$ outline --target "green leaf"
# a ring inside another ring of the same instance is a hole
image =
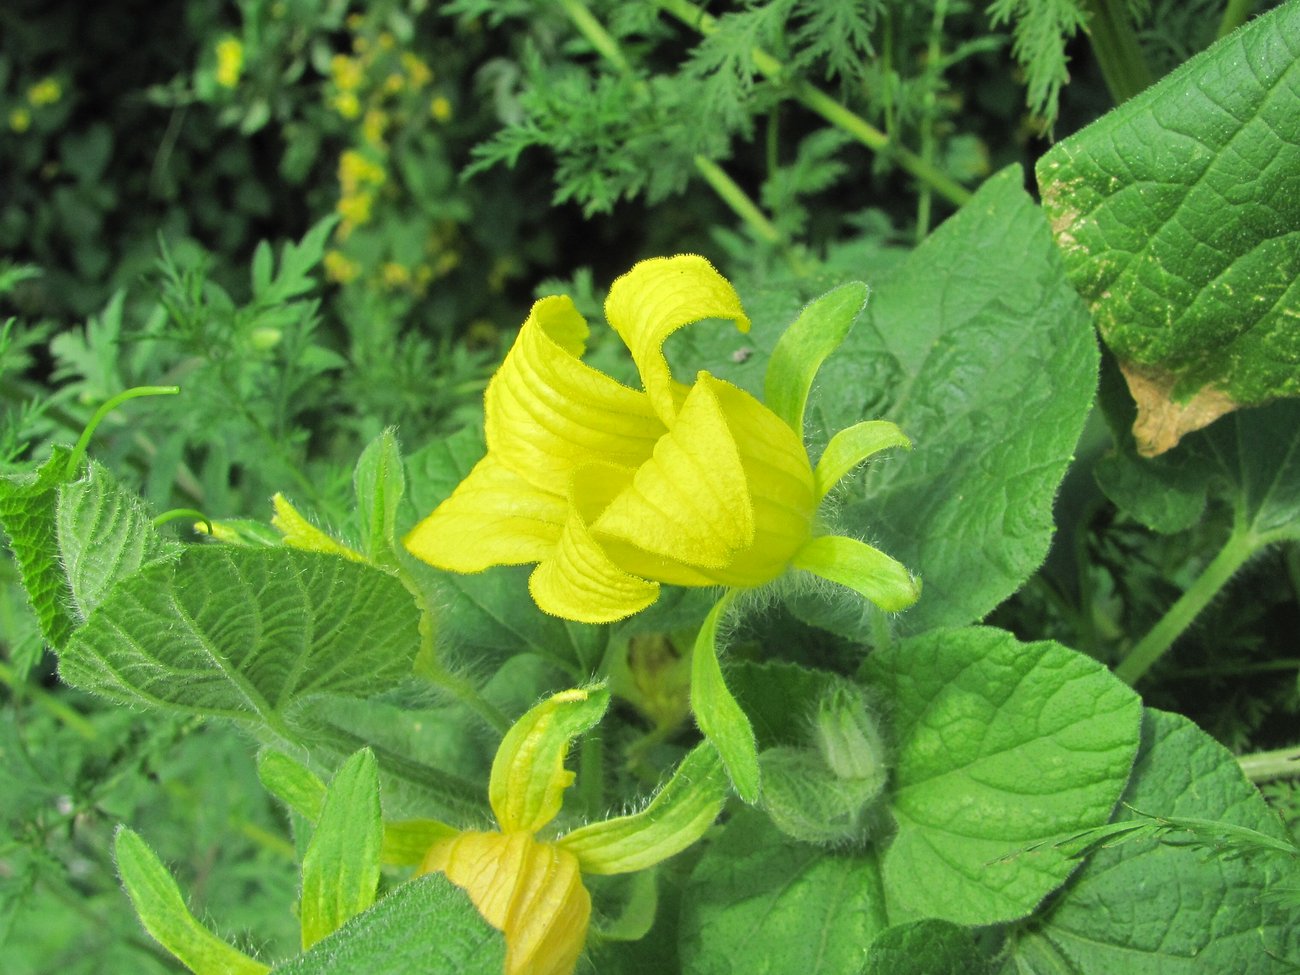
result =
[[[71,594],[59,560],[56,515],[59,485],[71,479],[66,470],[70,450],[57,446],[47,461],[35,472],[0,477],[0,524],[9,538],[9,545],[19,569],[23,585],[46,642],[56,650],[61,648],[77,625]]]
[[[776,831],[761,813],[746,811],[733,818],[706,851],[690,878],[684,897],[680,933],[680,953],[684,975],[843,975],[861,970],[864,948],[886,925],[878,865],[873,854],[833,854],[819,848],[789,840]]]
[[[1134,433],[1142,453],[1157,454],[1172,447],[1180,436],[1239,406],[1300,394],[1298,307],[1300,303],[1300,5],[1291,2],[1268,12],[1180,67],[1156,85],[1052,149],[1037,164],[1038,183],[1072,282],[1090,303],[1100,332],[1118,357],[1140,410]]]
[[[115,584],[147,565],[171,560],[179,556],[182,546],[159,536],[141,499],[122,489],[106,468],[91,459],[82,477],[59,487],[56,519],[60,558],[78,615],[83,620],[103,601]]]
[[[119,874],[138,916],[149,934],[197,975],[258,975],[270,971],[269,967],[249,957],[218,938],[196,920],[190,912],[174,879],[143,839],[123,826],[115,836],[114,853]]]
[[[837,675],[779,660],[760,662],[740,661],[729,669],[730,687],[752,723],[758,747],[764,750],[781,745],[803,745],[817,713],[819,700],[842,680]]]
[[[324,798],[319,819],[302,864],[302,890],[300,904],[303,949],[308,949],[354,916],[368,909],[374,902],[380,874],[380,854],[383,837],[377,765],[373,753],[364,748],[350,758],[333,777]]]
[[[405,489],[405,474],[399,446],[394,431],[390,427],[366,447],[356,465],[353,480],[358,506],[362,553],[377,564],[394,567],[398,564],[397,522],[400,505]]]
[[[808,414],[811,440],[819,443],[865,419],[890,419],[915,443],[911,452],[893,452],[869,465],[836,492],[841,505],[828,530],[866,540],[925,580],[925,595],[895,621],[898,629],[911,633],[978,620],[1023,584],[1042,562],[1054,531],[1052,503],[1092,404],[1098,359],[1095,335],[1085,306],[1068,282],[1045,216],[1023,189],[1022,173],[1013,166],[988,180],[971,201],[900,262],[878,273],[873,268],[853,269],[871,285],[872,298],[856,328],[821,369]],[[678,376],[703,367],[754,392],[760,386],[764,344],[773,342],[772,328],[788,314],[787,295],[741,288],[755,327],[744,340],[753,353],[745,364],[732,363],[736,338],[687,328],[667,346]],[[859,640],[870,639],[869,627],[863,627]]]
[[[417,609],[402,583],[378,570],[331,555],[283,549],[197,546],[187,549],[178,561],[144,569],[118,585],[69,641],[60,656],[60,672],[66,682],[123,703],[243,720],[261,720],[292,741],[286,719],[292,709],[322,694],[366,696],[392,687],[408,675],[419,642]]]
[[[326,787],[319,777],[307,767],[284,753],[272,750],[264,750],[257,757],[257,772],[260,781],[269,792],[284,803],[287,808],[313,824],[319,819],[326,794]]]
[[[426,975],[445,972],[460,975],[499,975],[505,969],[505,938],[482,919],[466,894],[435,873],[404,884],[365,913],[358,915],[307,953],[274,969],[276,975],[357,975],[362,972],[389,975]]]
[[[946,921],[928,919],[893,926],[878,936],[869,946],[867,965],[858,975],[994,975],[994,963],[978,949],[969,930]]]
[[[804,431],[803,419],[808,396],[817,372],[824,361],[841,343],[866,305],[868,294],[867,286],[860,282],[850,282],[837,288],[809,304],[784,332],[773,350],[765,378],[764,403],[802,437]]]
[[[746,802],[755,803],[759,797],[760,773],[753,729],[746,715],[727,688],[718,660],[717,651],[718,632],[721,621],[732,601],[734,590],[720,598],[702,624],[693,649],[691,683],[691,708],[700,729],[708,740],[716,747],[737,794]]]
[[[1237,975],[1292,972],[1300,958],[1300,925],[1295,924],[1294,906],[1264,893],[1272,885],[1295,888],[1300,882],[1300,871],[1273,872],[1277,859],[1236,858],[1228,854],[1145,837],[1094,852],[1047,916],[1023,929],[1013,941],[1015,958],[1052,957],[1069,959],[1069,970],[1080,975],[1110,975],[1115,972],[1168,975],[1231,972]],[[1233,756],[1184,717],[1148,709],[1145,716],[1141,751],[1117,818],[1124,822],[1138,817],[1127,805],[1148,815],[1205,819],[1243,826],[1280,840],[1287,839],[1286,827],[1242,773]]]
[[[900,921],[932,917],[969,925],[996,924],[1025,916],[1066,879],[1077,864],[1056,850],[999,862],[1009,852],[1058,834],[1105,823],[1123,790],[1138,747],[1141,704],[1134,693],[1097,662],[1051,641],[1023,644],[1004,632],[986,627],[936,632],[908,640],[869,657],[862,676],[891,704],[895,765],[891,806],[897,829],[882,862],[891,920]]]
[[[705,741],[691,751],[682,761],[671,778],[641,812],[595,823],[568,833],[556,843],[578,856],[584,874],[616,874],[644,870],[676,854],[698,840],[719,815],[726,797],[727,777],[715,748]]]

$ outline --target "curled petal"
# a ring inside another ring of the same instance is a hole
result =
[[[588,332],[586,323],[568,297],[554,296],[536,302],[508,356],[492,380],[485,395],[485,427],[489,454],[537,488],[564,496],[574,469],[584,463],[601,460],[634,467],[650,456],[654,443],[665,431],[647,396],[582,363],[579,358]]]
[[[749,332],[750,322],[733,287],[704,258],[697,255],[678,255],[670,258],[655,258],[640,262],[613,283],[605,307],[606,318],[630,350],[654,410],[665,425],[671,425],[677,409],[672,378],[661,348],[668,336],[681,327],[708,318],[732,319],[741,332]]]
[[[555,548],[568,516],[568,505],[563,495],[552,494],[538,489],[499,461],[491,452],[476,465],[448,499],[420,523],[404,539],[405,546],[414,556],[440,568],[463,573],[479,572],[491,566],[535,562],[547,557]]]
[[[484,919],[506,936],[506,975],[571,975],[583,948],[590,920],[591,898],[581,881],[577,856],[554,845],[537,842],[529,832],[495,833],[467,832],[432,845],[420,872],[443,872],[451,882],[465,890]]]
[[[543,611],[559,617],[580,622],[597,623],[612,622],[629,616],[652,604],[658,596],[659,584],[633,575],[616,565],[593,538],[578,506],[571,506],[568,518],[556,548],[539,564],[530,577],[529,588],[535,602]]]
[[[614,499],[592,525],[597,539],[614,538],[652,554],[704,569],[722,569],[754,541],[753,509],[738,447],[714,390],[701,373],[701,379],[691,391],[670,431],[656,443],[653,456],[637,470],[631,485]],[[633,572],[650,566],[626,565]]]

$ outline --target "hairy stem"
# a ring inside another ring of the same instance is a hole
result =
[[[1132,685],[1142,678],[1192,622],[1259,546],[1259,540],[1247,530],[1238,526],[1220,551],[1199,576],[1143,639],[1139,641],[1115,669],[1116,676]]]
[[[1130,20],[1123,0],[1086,0],[1089,13],[1088,35],[1109,92],[1116,105],[1122,103],[1148,87],[1154,79],[1138,45],[1136,32]]]
[[[1300,776],[1300,748],[1294,747],[1237,756],[1237,761],[1247,778],[1256,783],[1287,777]]]
[[[819,89],[799,79],[787,78],[785,66],[777,59],[762,49],[756,48],[752,51],[753,62],[760,72],[772,80],[785,84],[788,91],[801,103],[873,151],[886,156],[912,175],[954,204],[960,206],[971,198],[971,193],[942,171],[913,152],[897,145],[883,132]],[[654,0],[660,8],[683,23],[707,36],[718,30],[715,18],[694,6],[689,0]]]

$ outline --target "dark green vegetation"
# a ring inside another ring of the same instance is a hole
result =
[[[737,284],[754,329],[688,328],[666,348],[678,377],[704,369],[758,394],[776,339],[809,301],[852,279],[870,286],[867,308],[819,374],[805,418],[813,459],[836,431],[868,417],[895,421],[915,445],[872,462],[833,495],[832,528],[876,543],[924,579],[921,602],[889,618],[845,590],[785,588],[764,603],[741,600],[724,630],[723,675],[752,727],[766,791],[756,807],[734,800],[707,839],[644,878],[595,878],[592,962],[598,972],[1282,973],[1300,964],[1295,830],[1300,607],[1300,210],[1300,2],[1001,0],[994,3],[785,0],[699,7],[683,2],[278,2],[58,5],[19,0],[0,9],[0,302],[0,517],[14,558],[0,563],[0,767],[0,944],[7,973],[181,970],[143,931],[118,880],[175,905],[163,858],[199,922],[286,973],[428,970],[412,931],[455,930],[441,963],[447,971],[499,971],[501,942],[448,884],[385,868],[379,898],[333,899],[317,868],[301,868],[342,926],[299,957],[300,866],[313,837],[347,835],[347,799],[377,774],[384,818],[483,824],[486,772],[505,725],[542,696],[603,675],[619,702],[582,747],[564,829],[643,799],[698,739],[685,712],[686,653],[711,604],[708,592],[675,590],[639,617],[601,628],[546,618],[526,599],[526,569],[457,577],[410,562],[398,541],[482,455],[481,391],[535,294],[568,293],[595,324],[608,283],[641,256],[699,251]],[[269,524],[277,491],[360,558],[287,548]],[[124,401],[74,450],[97,407],[130,387],[174,385],[182,393]],[[597,323],[588,359],[631,378],[623,347]],[[194,924],[177,955],[218,964],[226,949]],[[890,776],[883,790],[854,764],[882,743]]]

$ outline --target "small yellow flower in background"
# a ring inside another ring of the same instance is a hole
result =
[[[330,104],[342,118],[350,120],[356,119],[361,114],[361,104],[356,94],[350,91],[345,91],[339,93],[332,98]]]
[[[8,117],[9,128],[14,132],[20,134],[27,131],[30,127],[32,119],[31,112],[25,107],[20,106],[11,110]]]
[[[391,95],[400,93],[406,87],[406,79],[404,75],[397,72],[393,72],[386,77],[383,84],[383,93]]]
[[[382,165],[370,159],[356,149],[347,149],[340,155],[338,171],[339,182],[345,194],[355,193],[362,185],[381,186],[386,181],[387,175]]]
[[[356,279],[360,272],[360,268],[358,264],[337,250],[328,250],[324,256],[323,261],[326,275],[328,279],[340,284],[346,284]]]
[[[236,88],[242,75],[244,64],[244,46],[240,40],[232,36],[226,36],[217,42],[216,49],[217,64],[215,77],[218,84],[227,88]]]
[[[423,87],[433,80],[433,72],[421,58],[412,52],[408,51],[403,51],[400,56],[400,61],[408,77],[411,86],[415,88]]]
[[[436,121],[445,123],[451,119],[453,112],[451,103],[445,96],[439,95],[431,99],[430,108],[430,112],[432,116]]]
[[[45,78],[30,87],[27,94],[27,99],[32,106],[39,107],[57,103],[62,96],[62,88],[58,80],[51,78]]]
[[[330,61],[330,73],[336,87],[342,92],[353,92],[360,87],[364,75],[363,68],[357,60],[342,54],[335,54]]]
[[[372,146],[380,147],[384,145],[384,136],[390,121],[388,114],[381,109],[373,108],[366,112],[362,124],[362,135],[366,142]]]
[[[391,288],[400,288],[409,284],[411,280],[410,269],[399,262],[385,262],[381,270],[381,274],[384,284]]]
[[[797,422],[782,418],[745,391],[702,370],[689,387],[672,377],[661,345],[678,328],[707,318],[730,319],[742,333],[751,326],[733,287],[701,256],[683,255],[643,261],[613,283],[605,307],[607,321],[629,348],[644,389],[635,391],[581,362],[589,327],[567,296],[538,300],[485,394],[486,454],[449,498],[409,534],[404,543],[414,555],[440,568],[471,574],[495,565],[537,563],[528,584],[536,605],[551,615],[582,622],[613,622],[640,611],[657,600],[661,584],[749,589],[770,582],[793,566],[850,586],[891,612],[911,604],[920,591],[907,570],[880,551],[853,539],[815,534],[815,511],[830,488],[868,453],[909,442],[891,422],[871,421],[836,436],[815,471],[802,440],[802,400]]]
[[[429,849],[418,872],[440,872],[466,892],[482,916],[506,936],[505,975],[571,975],[585,944],[591,915],[591,897],[582,881],[583,873],[605,875],[634,872],[656,865],[694,843],[716,819],[726,795],[726,778],[716,751],[706,742],[687,755],[669,781],[642,812],[585,826],[551,841],[537,838],[562,809],[563,794],[576,776],[563,765],[572,739],[597,724],[609,705],[609,692],[600,686],[561,691],[530,710],[508,731],[495,756],[489,782],[489,801],[499,827],[497,831],[458,831],[450,827]]]
[[[343,224],[350,229],[366,223],[371,219],[373,202],[373,196],[368,192],[360,192],[355,194],[342,197],[336,205],[336,210],[343,218]],[[340,234],[343,230],[343,225],[340,225]],[[346,238],[346,232],[341,235]]]
[[[396,43],[395,37],[392,33],[385,31],[378,36],[378,43],[381,50],[388,51],[392,50]]]

